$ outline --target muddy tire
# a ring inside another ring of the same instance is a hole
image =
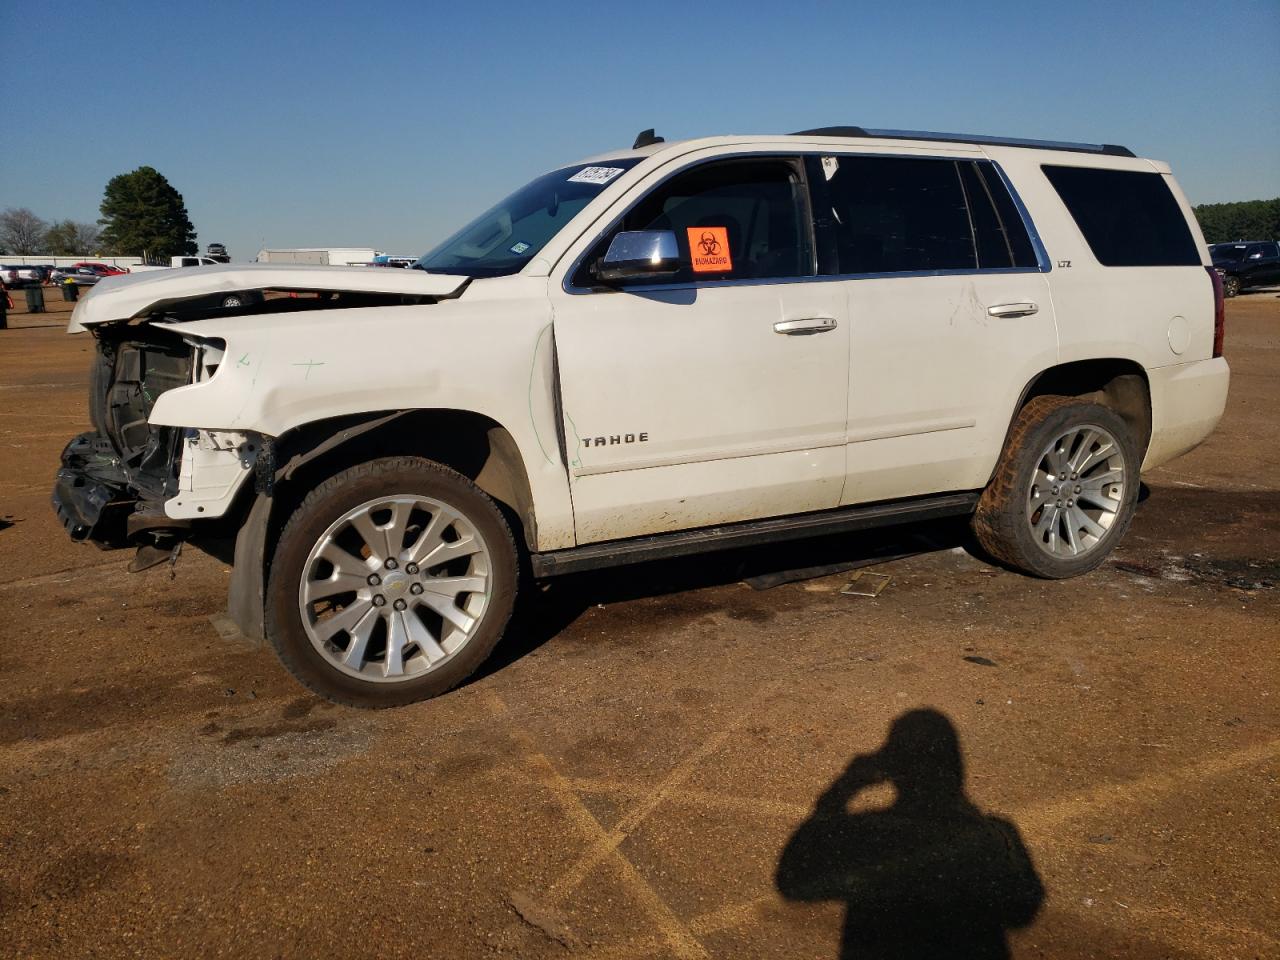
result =
[[[486,660],[505,630],[517,592],[517,548],[509,527],[495,503],[465,477],[437,463],[411,456],[378,459],[343,470],[310,492],[285,525],[274,555],[266,596],[266,636],[286,668],[306,687],[335,702],[367,709],[397,706],[440,695],[462,682]]]
[[[1053,579],[1075,577],[1098,567],[1121,539],[1132,520],[1139,489],[1140,452],[1126,423],[1109,408],[1068,397],[1034,397],[1018,414],[994,475],[982,496],[973,519],[974,532],[983,548],[1003,564],[1032,575]]]

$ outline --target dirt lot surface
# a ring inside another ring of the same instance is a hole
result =
[[[756,592],[737,581],[748,573],[893,547],[862,538],[565,580],[530,601],[492,670],[451,695],[410,708],[373,714],[332,707],[297,688],[269,654],[217,636],[208,619],[223,607],[227,568],[190,550],[175,568],[127,574],[128,556],[70,544],[49,510],[48,491],[62,444],[85,426],[89,339],[63,334],[64,315],[15,315],[0,340],[0,943],[6,956],[676,957],[999,956],[1034,957],[1274,957],[1280,955],[1280,453],[1280,299],[1273,290],[1229,302],[1228,354],[1235,373],[1228,415],[1210,442],[1145,478],[1150,492],[1115,559],[1079,581],[1043,583],[994,568],[962,550],[951,526],[924,530],[940,549],[875,567],[893,579],[876,599],[841,595],[849,574]]]

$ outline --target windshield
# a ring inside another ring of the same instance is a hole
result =
[[[1213,259],[1222,260],[1236,260],[1241,259],[1246,248],[1242,245],[1224,244],[1213,245],[1210,252]]]
[[[538,254],[562,227],[623,172],[638,163],[641,158],[631,157],[563,168],[539,177],[497,204],[420,258],[412,267],[429,272],[459,274],[474,277],[493,277],[514,274]]]

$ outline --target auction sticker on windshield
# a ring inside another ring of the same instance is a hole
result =
[[[568,178],[568,182],[579,183],[604,184],[624,172],[624,168],[589,166]]]
[[[726,227],[715,226],[687,227],[687,234],[693,272],[727,272],[733,270]]]

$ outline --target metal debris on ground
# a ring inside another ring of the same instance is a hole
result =
[[[891,580],[890,576],[867,571],[859,571],[840,592],[845,595],[877,598]]]

